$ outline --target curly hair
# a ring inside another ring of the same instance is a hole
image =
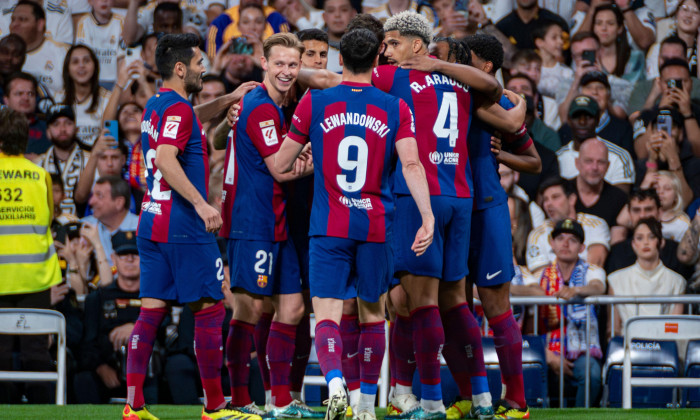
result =
[[[388,19],[384,24],[384,32],[394,31],[398,31],[401,36],[411,36],[420,38],[426,46],[429,44],[432,37],[432,29],[431,25],[425,17],[412,11],[407,10],[393,16]]]
[[[494,72],[502,67],[504,59],[504,52],[502,44],[494,36],[485,34],[475,34],[464,38],[464,41],[474,54],[481,59],[492,63]]]
[[[448,52],[447,61],[465,65],[471,65],[471,54],[469,49],[468,51],[468,46],[450,37],[436,37],[433,39],[433,43],[446,42],[448,45]]]

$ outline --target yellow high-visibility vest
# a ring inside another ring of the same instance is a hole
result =
[[[22,156],[10,156],[0,153],[0,295],[30,293],[42,291],[61,282],[61,273],[50,227],[51,219],[49,200],[51,196],[49,176],[47,172]]]

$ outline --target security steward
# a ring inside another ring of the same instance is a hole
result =
[[[51,287],[63,281],[50,227],[53,216],[52,184],[49,173],[23,157],[29,134],[28,123],[24,115],[3,106],[0,110],[0,308],[42,308],[47,309],[51,307]],[[19,337],[19,348],[15,348],[15,336],[0,335],[0,370],[13,370],[17,368],[28,371],[47,371],[55,369],[48,348],[48,336],[23,335]],[[25,394],[31,403],[51,403],[54,397],[49,386],[42,384],[35,384],[26,388]],[[0,403],[14,402],[20,397],[16,384],[0,383]],[[21,366],[13,366],[12,356],[14,350],[19,350]]]

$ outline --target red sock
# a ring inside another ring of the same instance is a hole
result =
[[[390,322],[389,327],[389,336],[390,340],[389,355],[390,382],[390,387],[396,387],[396,366],[393,346],[392,339],[394,332],[395,322]]]
[[[251,403],[248,387],[248,382],[250,367],[250,353],[252,348],[255,326],[246,322],[232,319],[230,322],[229,333],[227,338],[226,347],[227,365],[229,372],[231,384],[231,402],[234,407],[242,407]]]
[[[225,401],[221,385],[221,370],[223,363],[222,338],[222,326],[225,315],[223,302],[219,302],[194,314],[195,322],[195,351],[204,393],[205,406],[206,410],[214,410],[225,406]]]
[[[411,313],[411,321],[413,328],[413,342],[415,353],[416,364],[420,376],[421,386],[421,398],[427,400],[438,401],[442,400],[442,395],[440,383],[440,363],[439,356],[444,343],[444,333],[440,317],[438,306],[425,306],[413,310]]]
[[[360,364],[360,376],[363,387],[369,384],[377,385],[381,369],[386,346],[384,325],[386,321],[381,321],[374,323],[364,323],[360,324],[361,331],[360,338],[358,345]]]
[[[132,407],[137,409],[142,407],[145,403],[143,393],[143,385],[149,362],[152,352],[153,344],[156,338],[158,328],[167,313],[167,308],[141,308],[139,316],[135,324],[130,337],[128,346],[127,363],[127,401]]]
[[[263,383],[263,387],[267,391],[271,389],[270,382],[270,373],[267,361],[267,345],[270,327],[271,326],[273,314],[267,313],[263,313],[257,324],[256,324],[253,337],[260,371]]]
[[[413,329],[410,318],[401,316],[397,314],[394,324],[394,329],[391,338],[390,348],[395,362],[395,383],[401,385],[411,387],[416,366],[413,339]]]
[[[312,342],[310,334],[310,323],[309,316],[307,313],[301,320],[299,324],[296,328],[295,347],[289,378],[291,391],[297,392],[301,392],[303,385],[303,381],[310,353]]]
[[[341,337],[338,324],[330,320],[324,320],[316,324],[315,345],[320,367],[328,383],[332,377],[342,377],[342,370],[341,355],[343,350]]]
[[[271,389],[271,403],[279,408],[287,405],[292,402],[290,391],[289,379],[292,359],[294,356],[294,345],[297,327],[296,326],[272,321],[267,346],[267,356],[269,365]]]
[[[445,343],[443,354],[452,375],[459,388],[461,398],[472,400],[472,393],[477,395],[488,391],[488,385],[485,390],[483,385],[487,383],[480,329],[467,303],[463,303],[452,308],[443,314],[442,318],[445,332]],[[480,386],[472,392],[472,380],[477,376],[484,377],[475,383]]]
[[[343,315],[341,319],[340,330],[343,344],[342,363],[342,371],[349,391],[360,388],[360,359],[358,356],[358,347],[360,339],[360,325],[358,321],[358,316],[354,315]]]
[[[489,319],[488,322],[494,333],[494,342],[499,361],[503,382],[506,386],[506,392],[505,399],[513,405],[523,409],[527,404],[525,399],[522,368],[522,337],[520,329],[512,314],[512,310],[508,310],[506,313]]]

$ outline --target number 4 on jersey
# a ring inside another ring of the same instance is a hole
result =
[[[456,147],[457,139],[459,135],[458,124],[458,111],[457,94],[454,92],[447,92],[443,94],[441,104],[438,115],[435,121],[433,129],[434,134],[439,138],[445,138],[449,139],[449,146],[453,148]],[[446,123],[450,124],[446,127]]]

